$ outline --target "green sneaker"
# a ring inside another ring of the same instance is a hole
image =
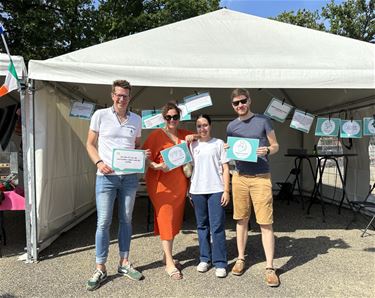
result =
[[[88,280],[86,289],[89,291],[93,291],[100,287],[101,283],[107,278],[107,272],[102,272],[101,270],[97,269],[96,269],[92,277]]]
[[[123,275],[133,280],[139,281],[140,280],[144,277],[143,276],[140,272],[133,268],[131,264],[129,262],[128,264],[120,266],[118,266],[118,273]]]

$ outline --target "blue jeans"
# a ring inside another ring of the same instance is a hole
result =
[[[107,259],[110,240],[110,226],[112,221],[113,209],[116,198],[118,198],[118,207],[119,227],[118,234],[119,252],[120,258],[127,258],[129,254],[130,243],[132,234],[132,214],[135,200],[136,192],[138,188],[138,178],[137,174],[131,174],[127,175],[106,175],[102,176],[98,175],[96,179],[96,196],[97,218],[97,225],[95,242],[96,246],[96,264],[105,264]]]
[[[217,268],[227,268],[227,262],[226,240],[225,231],[225,211],[221,204],[222,191],[220,193],[192,195],[192,198],[194,206],[197,225],[199,243],[200,253],[200,262],[210,262],[212,259],[212,264]],[[212,238],[212,244],[210,243]]]

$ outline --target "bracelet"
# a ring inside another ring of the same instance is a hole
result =
[[[101,160],[98,160],[95,164],[96,166],[100,163],[104,161],[100,159]]]

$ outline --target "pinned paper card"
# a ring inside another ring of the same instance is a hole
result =
[[[145,167],[145,150],[121,149],[114,149],[112,157],[112,169],[117,172],[132,173],[144,173]]]
[[[161,113],[161,110],[143,110],[142,113],[142,128],[144,129],[148,129],[161,128],[165,126],[164,121],[164,119]]]
[[[181,110],[181,114],[180,121],[184,121],[191,120],[191,114],[189,113],[185,104],[179,104],[177,105],[180,110]]]
[[[361,120],[341,120],[341,124],[340,137],[343,138],[362,138],[361,123],[362,125]]]
[[[308,113],[304,111],[299,110],[295,110],[290,126],[290,127],[301,131],[307,133],[309,133],[314,117],[313,115]]]
[[[338,136],[339,132],[341,119],[337,118],[317,118],[317,121],[315,133],[316,136]]]
[[[364,118],[363,119],[363,135],[375,135],[375,117],[366,117]]]
[[[232,160],[238,160],[252,162],[257,162],[257,156],[256,151],[259,146],[259,139],[244,138],[234,137],[228,137],[227,143],[229,147],[227,150],[227,159]]]
[[[184,143],[178,144],[176,145],[163,150],[160,152],[162,156],[165,163],[169,170],[171,170],[192,161],[192,158],[186,142],[182,142]]]
[[[204,92],[206,93],[197,94],[188,96],[184,98],[184,103],[186,107],[188,112],[190,113],[197,110],[210,106],[212,106],[212,101],[210,96],[208,92]]]
[[[86,120],[90,120],[95,108],[95,104],[93,103],[81,101],[72,101],[71,106],[71,108],[69,116],[71,117],[75,117]]]
[[[281,101],[273,97],[267,108],[263,115],[265,115],[275,120],[283,123],[292,109],[293,108],[292,106]]]

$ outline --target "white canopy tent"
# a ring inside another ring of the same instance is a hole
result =
[[[350,111],[355,116],[374,114],[375,92],[375,45],[228,10],[223,9],[214,12],[101,44],[43,61],[31,60],[29,64],[29,77],[32,83],[35,126],[27,128],[33,133],[35,144],[35,161],[35,184],[30,191],[36,202],[36,221],[35,226],[39,248],[45,247],[60,233],[89,214],[94,208],[94,182],[95,170],[86,153],[85,144],[89,121],[69,117],[70,100],[84,100],[94,102],[101,106],[110,105],[110,86],[115,79],[125,78],[134,85],[132,108],[136,110],[157,108],[170,100],[180,100],[196,91],[209,91],[213,100],[213,106],[200,111],[211,114],[214,120],[214,135],[224,139],[227,122],[234,117],[229,99],[230,89],[237,87],[249,88],[253,102],[252,111],[263,114],[272,96],[283,98],[292,105],[315,114],[338,113],[343,110]],[[282,170],[290,168],[292,162],[283,156],[287,148],[305,147],[311,149],[316,141],[313,132],[305,134],[289,128],[289,123],[274,123],[282,152],[272,157],[271,164],[274,181],[281,181],[286,173]],[[361,191],[369,174],[368,161],[356,162],[349,193],[354,196]],[[365,147],[365,138],[358,141],[360,149]],[[37,259],[37,250],[30,254],[32,258]],[[193,128],[192,123],[187,122],[186,127]]]

